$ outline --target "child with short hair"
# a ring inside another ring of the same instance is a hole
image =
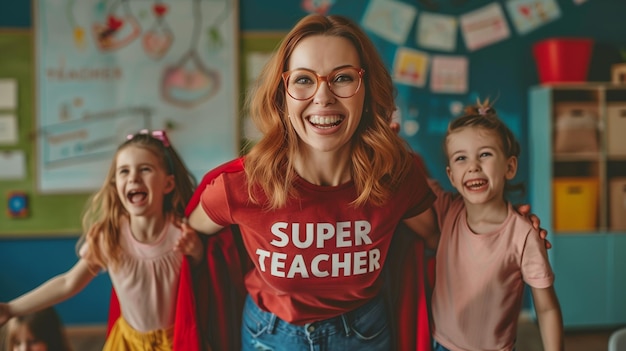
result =
[[[450,123],[445,139],[444,148],[448,159],[447,174],[458,194],[444,192],[436,183],[430,184],[437,195],[434,207],[438,215],[441,236],[436,256],[436,281],[432,297],[433,331],[437,351],[484,350],[514,350],[518,319],[521,309],[524,283],[530,285],[545,351],[563,350],[563,330],[561,310],[553,286],[554,277],[548,258],[544,241],[527,218],[519,214],[505,198],[505,191],[511,189],[509,181],[513,179],[517,171],[520,148],[513,134],[498,117],[495,110],[487,101],[465,108],[465,114]]]
[[[193,229],[183,222],[185,207],[193,192],[193,178],[170,143],[165,131],[142,131],[131,136],[118,147],[102,187],[91,199],[83,219],[84,234],[78,244],[80,259],[70,270],[51,279],[32,291],[5,304],[0,304],[0,326],[10,318],[38,310],[66,300],[80,291],[104,268],[108,271],[120,304],[121,314],[109,334],[103,350],[143,350],[146,343],[154,350],[171,350],[172,346],[178,284],[184,255],[190,255],[194,263],[202,259],[202,243]]]

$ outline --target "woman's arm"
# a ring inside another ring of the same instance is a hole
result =
[[[404,220],[404,223],[412,230],[424,239],[426,244],[426,247],[432,250],[436,251],[439,242],[440,232],[437,223],[434,211],[430,208],[416,216]]]
[[[18,316],[37,311],[55,304],[66,300],[82,290],[95,276],[87,261],[81,259],[68,271],[52,278],[33,290],[13,300],[6,304],[0,304],[0,325],[3,325],[7,321],[14,316]]]
[[[563,330],[563,324],[561,310],[553,285],[547,288],[531,288],[535,309],[539,324],[543,345],[545,351],[564,351]]]
[[[188,218],[183,220],[181,227],[182,232],[181,236],[176,243],[174,249],[186,255],[190,258],[190,262],[192,266],[196,266],[202,261],[204,252],[203,244],[199,237],[199,233],[210,235],[214,234],[220,231],[223,227],[218,225],[211,220],[200,205],[197,205],[191,212]]]
[[[211,235],[217,233],[224,227],[217,224],[207,215],[202,206],[198,205],[193,210],[190,215],[188,221],[190,226],[195,230],[200,233]]]

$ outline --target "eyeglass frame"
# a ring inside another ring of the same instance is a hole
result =
[[[331,71],[328,75],[324,76],[319,75],[318,73],[310,69],[304,68],[300,68],[284,72],[281,74],[285,88],[286,93],[292,98],[299,101],[304,101],[313,98],[319,89],[322,81],[325,81],[328,87],[330,92],[335,96],[339,98],[350,98],[357,94],[361,87],[363,82],[363,77],[365,73],[365,69],[352,66],[344,66]],[[317,85],[315,90],[311,96],[307,98],[300,99],[295,97],[290,94],[288,87],[288,79],[293,72],[298,70],[302,70],[307,71],[314,74],[316,78]],[[329,81],[329,77],[336,72],[348,68],[356,70],[359,76],[359,84],[357,88],[353,94],[345,97],[339,96],[334,92]]]

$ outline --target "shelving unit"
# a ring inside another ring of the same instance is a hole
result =
[[[530,198],[533,212],[539,216],[543,227],[547,229],[553,246],[549,254],[556,278],[555,286],[562,308],[566,328],[615,326],[626,323],[626,85],[591,83],[532,87],[529,93],[529,112]]]

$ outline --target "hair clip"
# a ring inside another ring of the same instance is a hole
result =
[[[148,134],[154,138],[162,142],[162,143],[165,147],[169,147],[170,143],[165,130],[155,130],[151,132],[147,129],[142,129],[136,134],[141,134],[148,135]],[[136,135],[132,134],[128,134],[130,135],[127,135],[127,140],[131,140]]]
[[[490,110],[490,107],[486,106],[487,107],[479,107],[478,110],[478,114],[483,116],[487,114],[486,113]]]

